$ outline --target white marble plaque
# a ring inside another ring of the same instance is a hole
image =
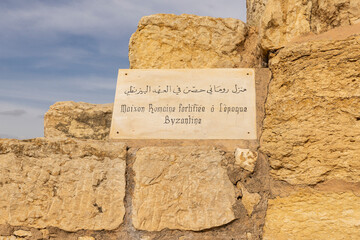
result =
[[[110,139],[256,139],[256,106],[255,83],[255,69],[173,69],[169,70],[155,69],[119,69],[111,128]]]

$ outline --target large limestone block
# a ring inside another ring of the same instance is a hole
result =
[[[132,218],[135,228],[150,231],[159,231],[165,228],[187,230],[200,230],[218,226],[228,223],[235,219],[234,213],[232,207],[235,203],[236,199],[234,186],[230,181],[227,174],[226,168],[222,166],[223,155],[220,151],[205,147],[201,148],[189,147],[150,147],[140,149],[136,154],[136,159],[133,167],[135,174],[135,187],[133,195],[133,213]]]
[[[328,40],[300,43],[283,49],[269,62],[273,77],[269,87],[269,92],[266,105],[266,113],[261,141],[261,149],[269,158],[271,169],[271,175],[278,180],[283,180],[293,184],[313,184],[332,179],[339,179],[351,182],[360,182],[360,90],[360,35],[340,40],[333,41]]]
[[[360,22],[360,0],[268,0],[261,22],[260,31],[261,45],[263,49],[267,51],[270,50],[280,49],[293,39],[301,35],[309,33],[321,33],[336,27],[356,24]]]
[[[247,24],[251,25],[252,26],[258,26],[262,17],[268,0],[246,0],[247,12]]]
[[[64,102],[58,102],[51,106],[49,110],[45,115],[44,120],[44,134],[46,138],[62,137],[63,138],[69,137],[83,139],[93,139],[98,140],[107,139],[110,131],[111,120],[113,107],[113,104],[93,104],[82,102],[77,102],[68,101]]]
[[[257,35],[254,29],[245,25],[242,21],[231,18],[223,18],[203,17],[192,15],[183,14],[178,16],[171,14],[155,14],[157,15],[146,16],[140,19],[137,31],[131,36],[129,47],[129,55],[130,67],[135,69],[154,68],[225,68],[248,67],[260,67],[261,61],[257,44]]]
[[[120,143],[100,142],[88,140],[87,142],[72,139],[56,140],[36,139],[25,141],[1,139],[0,144],[0,224],[9,224],[15,226],[22,226],[40,228],[52,226],[68,231],[76,231],[81,229],[98,230],[104,229],[108,230],[115,229],[122,223],[125,211],[123,202],[125,190],[125,163],[126,149],[124,145]]]
[[[264,229],[263,240],[297,240],[320,239],[330,239],[334,240],[341,239],[360,239],[360,197],[351,192],[330,193],[310,191],[302,191],[283,198],[278,198],[269,200]]]

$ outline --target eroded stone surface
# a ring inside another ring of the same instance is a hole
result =
[[[294,38],[307,33],[321,33],[336,27],[356,24],[360,22],[360,1],[356,0],[273,0],[269,0],[266,5],[264,15],[261,20],[260,34],[261,36],[261,47],[266,50],[273,50],[281,48]]]
[[[235,152],[235,164],[240,166],[242,168],[250,172],[253,172],[255,167],[256,162],[258,155],[258,153],[249,149],[245,149],[237,148]]]
[[[247,24],[254,26],[258,26],[263,15],[265,8],[266,4],[268,0],[248,0],[246,1],[247,11]]]
[[[18,231],[14,231],[14,235],[18,237],[31,237],[32,235],[30,231],[20,230],[16,230]]]
[[[157,15],[146,16],[140,19],[137,31],[131,36],[129,47],[129,55],[130,67],[139,69],[148,68],[224,68],[247,67],[261,67],[261,60],[257,43],[257,34],[254,28],[248,27],[240,20],[229,18],[222,18],[202,17],[193,15],[183,14],[178,16],[171,14],[155,14]]]
[[[360,35],[342,40],[332,41],[317,41],[298,44],[284,48],[269,62],[273,75],[269,88],[269,93],[266,105],[266,117],[264,121],[264,128],[261,140],[261,148],[269,158],[271,168],[271,175],[278,180],[284,180],[292,184],[314,184],[325,180],[340,179],[351,182],[360,182],[360,100]]]
[[[351,192],[330,193],[311,191],[301,191],[284,198],[277,198],[269,201],[264,230],[264,240],[271,240],[275,239],[279,240],[298,239],[296,240],[321,239],[360,239],[360,197]]]
[[[135,228],[150,231],[158,231],[165,228],[187,230],[200,230],[218,226],[225,224],[235,219],[234,213],[232,207],[235,203],[235,189],[228,177],[225,167],[221,166],[223,155],[220,151],[209,148],[181,147],[150,147],[140,149],[136,154],[136,159],[133,167],[135,174],[135,187],[133,195],[133,213],[132,217]]]
[[[122,223],[125,210],[123,201],[125,189],[125,163],[126,149],[124,145],[120,143],[100,142],[88,140],[86,142],[72,139],[62,140],[48,140],[39,138],[25,141],[0,139],[0,224],[9,224],[13,226],[25,226],[39,228],[44,228],[50,226],[56,227],[68,231],[76,231],[80,229],[98,230],[105,229],[115,229]]]
[[[258,193],[251,193],[239,182],[238,181],[237,186],[239,190],[240,188],[242,197],[241,200],[247,212],[250,217],[255,207],[260,201],[261,197]]]
[[[47,138],[53,138],[58,137],[65,138],[67,137],[83,139],[91,139],[100,140],[107,139],[110,131],[111,120],[113,107],[113,104],[94,104],[79,102],[65,101],[67,102],[58,102],[51,106],[49,110],[45,115],[44,120],[44,136]]]

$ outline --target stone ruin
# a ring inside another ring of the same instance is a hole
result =
[[[177,240],[334,239],[360,239],[360,0],[248,0],[248,25],[239,20],[183,15],[160,14],[143,17],[130,40],[129,57],[131,68],[256,68],[266,80],[257,81],[257,109],[259,138],[253,141],[215,142],[199,141],[113,141],[108,139],[112,113],[112,104],[105,105],[69,102],[60,102],[53,105],[45,115],[45,137],[27,140],[0,139],[0,240],[31,239],[106,239]]]

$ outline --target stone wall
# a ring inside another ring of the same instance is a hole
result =
[[[232,141],[230,145],[225,141],[125,141],[121,143],[107,139],[113,106],[68,102],[56,103],[45,116],[45,138],[29,140],[0,140],[0,239],[87,239],[198,240],[311,239],[359,239],[360,189],[360,100],[360,28],[357,1],[340,1],[333,6],[327,1],[285,1],[269,0],[260,26],[261,34],[257,35],[257,29],[234,19],[219,19],[189,15],[155,15],[142,18],[138,29],[131,38],[129,58],[132,68],[256,67],[268,62],[272,75],[271,82],[267,70],[257,70],[259,76],[256,81],[259,138],[255,141]],[[260,42],[266,55],[260,55],[258,46]]]
[[[302,35],[311,33],[318,34],[327,31],[336,27],[351,25],[360,23],[360,1],[356,0],[273,0],[268,0],[260,25],[260,39],[262,48],[266,51],[279,49],[283,47],[293,39]]]
[[[262,17],[268,0],[246,0],[247,14],[247,23],[248,25],[258,27],[260,23],[260,21]]]
[[[137,31],[132,35],[129,45],[129,54],[130,68],[199,68],[217,68],[262,67],[262,61],[257,42],[257,33],[256,29],[247,25],[239,20],[231,18],[222,18],[202,17],[184,14],[179,16],[170,14],[158,14],[144,17],[140,20]]]

